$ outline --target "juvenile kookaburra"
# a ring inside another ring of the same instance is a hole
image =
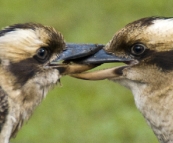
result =
[[[16,135],[17,132],[21,127],[24,121],[28,120],[31,115],[33,111],[46,95],[49,89],[53,86],[59,82],[61,75],[63,75],[78,72],[82,70],[86,70],[90,68],[90,66],[80,65],[62,64],[56,62],[58,61],[70,58],[73,59],[82,57],[92,53],[98,50],[101,46],[94,45],[70,44],[65,44],[64,40],[62,35],[54,29],[50,27],[44,26],[40,24],[27,23],[25,24],[17,24],[6,28],[0,31],[0,143],[8,143],[10,138]]]
[[[104,47],[105,48],[89,58],[83,59],[83,63],[97,63],[116,62],[118,61],[123,62],[127,65],[124,66],[92,72],[77,74],[72,76],[83,79],[94,80],[108,79],[119,83],[124,86],[129,88],[133,93],[135,102],[137,107],[143,115],[147,122],[150,126],[161,143],[173,143],[173,18],[150,17],[148,18],[144,18],[133,22],[129,24],[115,34],[111,41]]]

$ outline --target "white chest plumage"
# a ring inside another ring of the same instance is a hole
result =
[[[172,121],[173,117],[173,110],[170,110],[170,108],[173,104],[173,92],[172,88],[168,87],[166,87],[163,89],[159,89],[155,91],[154,91],[149,88],[151,87],[146,84],[141,83],[128,80],[129,79],[120,79],[122,80],[117,80],[115,81],[128,88],[132,91],[134,97],[135,103],[137,107],[142,114],[145,118],[150,127],[152,128],[158,139],[161,143],[172,143],[173,141],[173,125]]]

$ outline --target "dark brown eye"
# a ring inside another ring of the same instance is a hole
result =
[[[131,49],[131,53],[134,55],[140,55],[145,51],[146,47],[144,45],[140,44],[137,44],[133,45]]]
[[[38,58],[43,60],[46,59],[46,58],[48,54],[48,52],[46,48],[40,48],[37,52],[37,56]]]
[[[48,48],[44,47],[40,47],[42,48],[39,48],[34,56],[34,57],[38,62],[43,63],[47,61],[49,59],[50,55],[50,50],[49,52]]]

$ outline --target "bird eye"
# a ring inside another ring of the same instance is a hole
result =
[[[37,52],[37,57],[42,60],[43,60],[47,57],[48,53],[47,49],[45,48],[40,48]]]
[[[135,55],[140,55],[145,51],[146,47],[144,45],[140,44],[137,44],[133,45],[131,49],[131,53]]]
[[[42,63],[46,62],[50,56],[50,52],[47,47],[42,47],[38,49],[36,53],[33,57],[34,58],[39,62]]]

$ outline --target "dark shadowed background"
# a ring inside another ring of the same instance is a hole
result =
[[[150,143],[156,143],[157,141],[153,133],[146,123],[139,111],[136,109],[131,92],[122,86],[106,80],[102,81],[84,81],[72,78],[67,76],[62,78],[61,81],[62,85],[55,88],[49,94],[39,107],[36,110],[32,117],[23,127],[18,134],[16,138],[11,140],[11,143]],[[84,0],[19,0],[0,0],[0,16],[1,18],[0,27],[4,27],[16,23],[35,22],[54,27],[63,34],[67,42],[86,43],[97,43],[106,44],[112,37],[114,33],[130,22],[143,17],[154,16],[173,16],[173,0],[147,0],[143,1],[135,0],[94,0],[90,1]],[[108,64],[99,68],[103,68],[115,66],[117,64]]]

